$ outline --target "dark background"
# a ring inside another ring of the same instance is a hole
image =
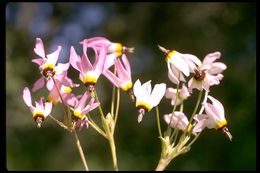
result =
[[[84,39],[96,36],[103,36],[114,42],[120,42],[129,47],[135,47],[135,52],[127,55],[131,64],[133,81],[140,79],[142,83],[152,79],[152,84],[164,82],[169,86],[174,87],[167,77],[167,68],[163,55],[157,47],[157,43],[169,49],[174,49],[182,53],[192,53],[202,60],[206,54],[219,50],[222,54],[220,61],[226,64],[227,68],[224,72],[224,77],[219,86],[212,86],[210,94],[219,100],[224,106],[229,128],[234,138],[232,142],[216,130],[206,128],[187,154],[179,156],[170,163],[166,170],[256,170],[256,3],[250,3],[8,3],[5,9],[6,27],[6,145],[6,165],[8,170],[83,170],[83,166],[71,136],[48,118],[44,123],[43,128],[37,129],[31,114],[22,99],[22,91],[25,86],[31,88],[33,84],[40,76],[37,66],[30,61],[37,56],[33,51],[36,37],[42,38],[47,54],[55,50],[58,44],[63,45],[59,61],[64,62],[68,61],[70,45],[74,46],[78,54],[82,54],[79,42]],[[160,157],[160,144],[154,110],[146,114],[141,124],[137,124],[137,114],[134,106],[126,93],[121,93],[121,104],[115,136],[119,170],[154,170]],[[112,170],[112,161],[108,143],[90,127],[79,133],[82,144],[89,166],[91,170]],[[97,88],[104,110],[108,112],[111,94],[111,84],[101,75]],[[192,112],[198,91],[194,90],[194,96],[185,103],[185,111],[187,115]],[[170,112],[169,100],[163,99],[159,107],[161,115]],[[72,69],[69,74],[75,82],[80,83],[77,72]],[[57,106],[52,113],[60,120],[61,106]],[[41,91],[33,95],[34,100],[47,92]],[[162,128],[165,129],[165,123],[161,120]],[[100,116],[95,111],[93,115]]]

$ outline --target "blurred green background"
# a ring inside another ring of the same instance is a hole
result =
[[[103,36],[114,42],[120,42],[129,47],[135,47],[135,52],[127,55],[131,64],[133,81],[140,79],[142,83],[152,79],[152,84],[165,82],[169,88],[174,86],[167,77],[167,68],[163,55],[157,47],[157,43],[169,49],[174,49],[182,53],[192,53],[202,60],[206,54],[216,51],[220,51],[222,55],[219,61],[224,62],[228,67],[224,72],[224,77],[219,86],[211,86],[211,95],[223,103],[229,128],[234,138],[231,143],[223,134],[215,130],[206,129],[187,154],[178,157],[170,163],[166,170],[256,170],[256,3],[250,3],[8,3],[6,7],[6,101],[6,158],[8,170],[83,170],[83,166],[71,136],[67,132],[56,125],[52,120],[47,118],[42,128],[38,129],[35,124],[31,114],[22,99],[22,91],[25,86],[31,88],[33,84],[40,76],[37,66],[30,61],[37,56],[33,51],[36,37],[42,38],[47,53],[53,52],[58,44],[63,45],[59,61],[64,62],[68,61],[70,45],[74,46],[78,54],[82,54],[79,42],[84,39],[96,36]],[[154,110],[146,114],[141,124],[137,124],[137,116],[136,109],[126,93],[121,93],[121,104],[115,136],[119,170],[154,170],[158,162],[160,154],[160,144]],[[91,128],[81,131],[79,135],[89,166],[91,170],[112,170],[112,163],[109,146],[106,140]],[[111,86],[107,79],[101,76],[98,83],[97,88],[104,110],[108,112],[111,94]],[[185,105],[185,111],[188,115],[193,109],[198,90],[193,90],[194,95]],[[159,107],[161,116],[171,111],[169,100],[163,99]],[[77,72],[72,69],[69,74],[75,82],[80,83]],[[61,106],[56,106],[53,113],[60,120]],[[32,95],[35,101],[45,91],[40,91]],[[165,123],[161,120],[162,128],[165,129]],[[97,111],[92,114],[98,116]]]

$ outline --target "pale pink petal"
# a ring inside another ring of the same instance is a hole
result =
[[[75,107],[75,109],[82,110],[83,110],[84,107],[89,96],[88,92],[85,92],[81,99],[80,100]]]
[[[44,59],[46,59],[45,54],[45,52],[42,40],[40,38],[36,38],[36,44],[34,50],[35,53]]]
[[[227,67],[224,63],[218,62],[216,62],[212,64],[210,69],[208,71],[209,74],[215,74],[222,73]]]
[[[61,50],[61,46],[58,46],[57,50],[54,52],[48,55],[47,56],[48,60],[46,61],[51,64],[55,65],[58,59],[59,54]]]
[[[188,89],[190,93],[192,93],[192,89],[195,88],[201,91],[203,89],[202,84],[204,83],[196,81],[194,78],[191,78],[188,82]]]
[[[44,111],[45,117],[49,115],[51,113],[52,107],[52,103],[48,102],[46,102],[45,105],[45,113]]]
[[[49,91],[53,89],[54,86],[55,88],[53,80],[48,80],[47,79],[46,86]],[[58,80],[55,81],[58,82]]]
[[[218,116],[224,116],[224,108],[222,104],[216,99],[211,96],[208,96],[208,98],[212,101],[214,108],[213,112],[214,111]]]
[[[31,95],[29,90],[26,86],[23,91],[23,99],[27,106],[32,106]]]
[[[64,72],[65,71],[67,71],[70,65],[70,63],[57,63],[59,64],[55,67],[56,71],[56,75],[58,75]]]
[[[82,111],[83,114],[86,114],[96,108],[101,104],[99,103],[94,103],[87,105]]]
[[[45,81],[44,77],[40,77],[33,85],[32,92],[35,92],[44,86],[45,82]]]
[[[121,80],[126,81],[131,80],[131,73],[130,75],[129,71],[126,70],[125,66],[123,66],[122,61],[121,63],[120,59],[116,59],[115,62],[115,64],[117,71],[118,76]]]
[[[177,54],[176,56],[175,54],[169,59],[167,60],[172,64],[182,72],[183,72],[185,76],[189,76],[190,72],[189,71],[189,67],[185,60],[180,56],[182,55]]]
[[[176,97],[177,90],[172,88],[167,88],[165,93],[165,97],[169,99],[172,99]]]
[[[208,65],[213,63],[215,60],[220,58],[221,54],[220,52],[212,52],[214,53],[210,53],[206,55],[202,63],[203,65],[202,66]]]
[[[162,84],[157,84],[155,85],[153,90],[150,96],[150,99],[149,100],[151,104],[151,107],[154,107],[158,105],[163,97],[165,93],[166,89],[166,84],[164,83],[160,83]]]
[[[200,59],[195,56],[196,55],[188,54],[184,54],[182,55],[186,58],[184,59],[188,59],[189,61],[193,61],[196,65],[201,66],[202,63],[201,63]]]
[[[108,55],[107,54],[104,64],[104,69],[109,69],[113,64],[114,66],[114,61],[117,57],[117,53],[112,53]]]
[[[46,60],[41,58],[37,58],[39,59],[33,59],[32,62],[38,64],[40,66],[44,64]]]

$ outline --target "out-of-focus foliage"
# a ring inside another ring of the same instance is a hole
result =
[[[164,82],[169,86],[174,86],[167,77],[167,67],[162,54],[157,47],[157,44],[184,53],[190,53],[196,55],[202,60],[206,54],[215,51],[220,51],[222,55],[220,61],[225,63],[228,67],[224,74],[224,78],[219,86],[212,86],[211,95],[218,99],[223,103],[230,130],[234,137],[231,143],[224,136],[216,130],[205,130],[187,154],[177,157],[165,170],[256,170],[256,3],[251,3],[8,3],[6,7],[6,146],[7,170],[83,170],[83,166],[71,136],[49,119],[45,120],[43,128],[37,129],[31,114],[22,99],[22,91],[25,86],[31,86],[40,76],[37,66],[30,61],[37,56],[33,51],[36,36],[43,39],[47,53],[54,51],[58,44],[63,45],[59,61],[68,62],[70,45],[74,45],[78,53],[82,50],[79,44],[81,40],[95,36],[103,36],[115,42],[120,42],[127,46],[135,47],[135,53],[127,55],[132,66],[133,80],[139,79],[143,82],[152,79],[152,84]],[[120,112],[115,135],[118,157],[119,170],[154,170],[160,157],[160,144],[154,110],[146,114],[141,124],[137,124],[137,114],[134,106],[129,99],[127,93],[122,93]],[[97,132],[90,128],[78,133],[91,170],[112,170],[112,161],[108,143]],[[111,94],[111,84],[102,76],[97,87],[104,108],[108,110]],[[171,112],[169,100],[163,100],[159,106],[161,115]],[[185,111],[191,112],[194,106],[194,102],[190,101],[185,104]],[[70,74],[74,81],[80,83],[77,73],[73,69]],[[61,119],[59,105],[53,114],[57,113],[57,117]],[[45,92],[40,91],[32,97],[37,98]],[[165,128],[165,122],[161,121],[163,128]],[[197,91],[193,90],[196,96]]]

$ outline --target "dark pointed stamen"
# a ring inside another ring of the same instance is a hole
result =
[[[231,133],[230,133],[228,128],[226,127],[228,126],[223,126],[223,127],[219,129],[227,136],[230,141],[232,141],[232,137]]]

